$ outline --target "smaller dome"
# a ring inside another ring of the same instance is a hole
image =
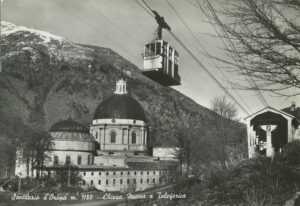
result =
[[[50,130],[48,131],[53,132],[68,132],[85,133],[89,133],[89,129],[83,124],[73,120],[69,118],[69,119],[61,121],[58,122],[51,126]]]
[[[90,134],[89,133],[89,129],[83,124],[75,121],[71,119],[67,119],[56,123],[53,125],[49,131],[54,140],[63,141],[70,141],[89,142],[95,142],[95,141],[94,137]]]

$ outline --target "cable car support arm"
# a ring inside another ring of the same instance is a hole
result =
[[[155,16],[156,21],[158,25],[158,27],[156,35],[156,39],[162,39],[162,29],[167,29],[165,30],[171,31],[171,29],[169,25],[168,25],[164,19],[164,17],[160,16],[157,11],[153,10],[151,10],[152,12]]]

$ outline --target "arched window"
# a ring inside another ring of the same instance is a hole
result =
[[[136,144],[136,132],[134,130],[131,135],[132,139],[131,143],[132,141],[132,144]]]
[[[82,157],[80,156],[78,156],[77,163],[79,165],[81,165],[82,161]]]
[[[116,132],[115,131],[111,131],[110,136],[111,141],[109,142],[113,143],[116,143]]]

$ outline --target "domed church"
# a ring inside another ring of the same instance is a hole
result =
[[[53,145],[49,154],[50,157],[53,161],[53,165],[72,164],[74,165],[79,164],[79,165],[83,164],[89,165],[93,164],[93,156],[95,155],[96,147],[96,142],[93,136],[89,134],[89,129],[84,125],[69,118],[69,119],[59,122],[53,125],[49,131],[52,138]]]
[[[172,180],[172,169],[177,163],[175,156],[175,151],[170,152],[170,148],[166,148],[169,152],[164,151],[164,148],[153,149],[153,157],[147,154],[148,131],[147,124],[147,119],[143,108],[136,100],[127,93],[126,82],[123,78],[116,82],[116,89],[113,95],[109,97],[99,104],[95,111],[93,120],[90,128],[70,118],[56,123],[50,128],[49,132],[52,138],[53,145],[47,153],[48,158],[44,166],[41,170],[41,176],[66,176],[70,185],[70,178],[75,173],[79,180],[77,184],[84,188],[94,187],[103,191],[134,191],[143,190],[148,188],[165,184]],[[22,161],[16,160],[16,174],[25,174],[26,169]]]
[[[106,99],[97,107],[90,131],[100,145],[100,155],[119,155],[123,154],[130,155],[145,155],[147,144],[147,132],[146,117],[142,107],[134,98],[127,94],[126,85],[126,81],[122,79],[116,83],[116,90],[113,95]]]

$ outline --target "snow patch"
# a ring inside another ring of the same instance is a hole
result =
[[[64,41],[65,41],[65,39],[59,36],[46,32],[22,26],[18,26],[12,23],[5,21],[1,21],[1,35],[3,36],[7,36],[14,33],[21,32],[29,32],[39,36],[43,41],[44,44],[47,44],[51,42],[51,40],[55,40],[61,43]]]

